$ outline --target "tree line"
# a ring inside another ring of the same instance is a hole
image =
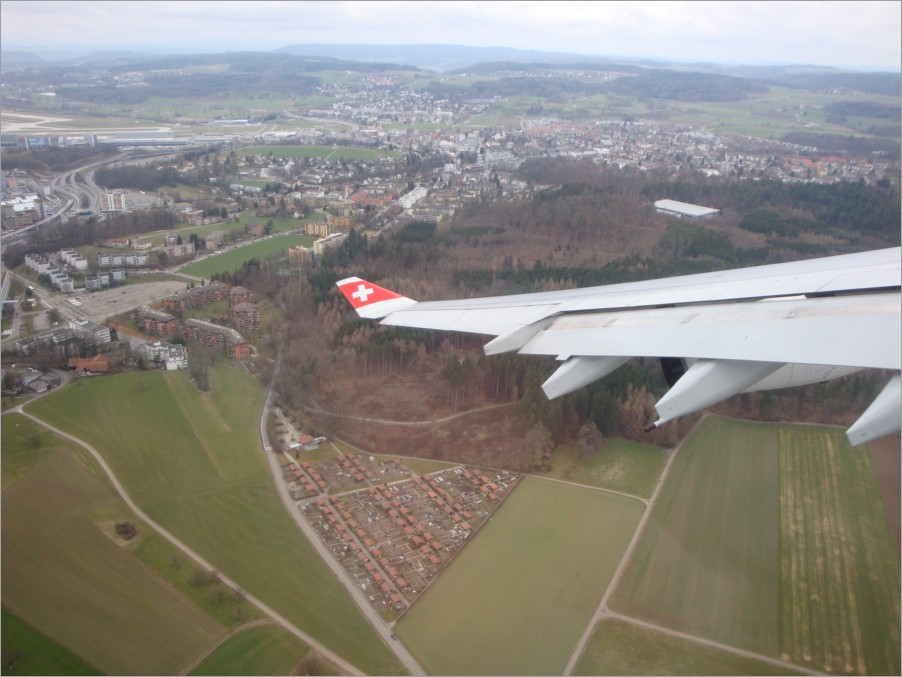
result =
[[[881,214],[880,202],[899,199],[894,186],[845,186],[804,189],[729,183],[696,188],[681,180],[652,187],[657,177],[600,175],[593,183],[587,170],[552,166],[545,171],[566,173],[584,180],[542,192],[525,204],[484,205],[478,210],[465,210],[449,225],[414,223],[375,240],[353,232],[343,246],[326,256],[317,267],[288,277],[274,258],[232,272],[227,278],[277,302],[285,319],[265,331],[282,345],[282,369],[275,387],[287,407],[301,413],[316,405],[325,391],[342,411],[354,411],[355,403],[333,389],[334,383],[352,383],[361,378],[389,381],[413,374],[434,384],[427,390],[453,412],[493,403],[511,403],[510,432],[524,441],[498,463],[519,470],[547,464],[548,446],[570,441],[587,450],[600,439],[617,436],[668,446],[675,444],[698,418],[691,415],[647,434],[642,428],[656,417],[653,405],[667,389],[658,360],[636,358],[602,380],[550,402],[540,388],[557,366],[556,360],[508,354],[486,358],[481,348],[487,337],[382,326],[359,319],[335,287],[335,281],[354,273],[417,299],[456,297],[463,293],[505,293],[615,283],[756,263],[772,255],[767,248],[735,247],[726,232],[709,223],[663,220],[650,210],[625,222],[626,226],[656,217],[663,224],[654,256],[625,253],[605,264],[555,265],[539,260],[528,264],[508,252],[492,270],[452,261],[473,239],[490,246],[491,239],[510,236],[523,239],[564,232],[562,224],[584,222],[590,229],[589,213],[595,212],[595,225],[609,222],[610,212],[648,202],[648,194],[665,189],[674,198],[705,203],[705,196],[723,195],[737,211],[750,203],[739,191],[747,187],[760,200],[738,220],[742,228],[785,240],[786,247],[807,245],[795,237],[802,229],[800,205],[838,221],[843,210],[858,208],[871,215]],[[813,419],[844,423],[872,397],[881,384],[864,375],[817,387],[745,395],[721,405],[721,411],[772,420]],[[325,429],[341,432],[341,420],[333,417],[316,421]],[[878,238],[892,218],[885,217],[886,223],[871,228],[869,237]]]

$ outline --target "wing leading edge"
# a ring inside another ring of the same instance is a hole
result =
[[[484,346],[488,355],[511,351],[555,357],[563,363],[542,387],[550,398],[565,394],[603,377],[633,357],[682,358],[686,371],[656,406],[660,418],[651,427],[714,404],[737,393],[820,382],[866,368],[901,370],[902,334],[900,327],[902,247],[812,260],[564,291],[420,303],[355,277],[336,283],[361,316],[389,325],[485,334],[495,337]],[[897,376],[848,432],[851,443],[858,444],[901,430],[902,395]]]

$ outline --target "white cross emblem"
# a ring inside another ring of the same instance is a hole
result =
[[[374,293],[374,288],[367,288],[364,284],[360,284],[357,289],[358,290],[351,294],[352,298],[360,299],[361,303],[366,303],[369,295]]]

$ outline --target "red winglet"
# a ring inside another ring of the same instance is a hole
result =
[[[337,282],[336,284],[361,317],[372,318],[383,317],[393,311],[414,304],[412,300],[399,294],[357,277],[351,277]]]

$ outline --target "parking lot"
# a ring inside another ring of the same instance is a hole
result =
[[[148,304],[185,290],[187,282],[171,280],[126,285],[96,292],[80,293],[72,297],[81,305],[69,304],[78,311],[79,315],[97,322],[102,322],[112,316],[127,312],[143,304]]]

